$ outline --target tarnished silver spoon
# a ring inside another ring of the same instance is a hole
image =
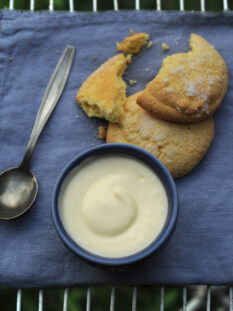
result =
[[[75,48],[71,46],[67,46],[55,69],[53,74],[47,87],[38,112],[36,119],[24,156],[23,160],[20,166],[7,169],[0,174],[0,219],[10,219],[15,218],[21,215],[31,207],[37,195],[38,185],[36,178],[29,168],[31,156],[40,135],[52,112],[61,95],[64,88],[70,72],[75,53]]]

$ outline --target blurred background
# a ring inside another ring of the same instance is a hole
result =
[[[75,10],[80,10],[85,11],[92,10],[92,0],[74,0],[74,6]],[[216,11],[223,10],[223,0],[206,0],[206,10]],[[167,10],[174,10],[179,9],[179,0],[162,0],[162,9]],[[185,0],[185,10],[200,10],[200,0]],[[69,0],[54,0],[54,10],[68,10],[69,6]],[[113,9],[113,0],[98,0],[98,10],[109,10]],[[118,0],[119,9],[131,9],[135,8],[135,0]],[[156,0],[141,0],[140,5],[141,9],[156,9]],[[15,8],[22,10],[29,9],[30,0],[14,0]],[[35,0],[35,10],[47,10],[49,5],[49,0]],[[0,0],[0,8],[4,8],[9,6],[9,0]],[[233,0],[228,0],[229,7],[233,10]]]
[[[137,298],[137,310],[150,311],[159,310],[160,306],[160,287],[139,287]],[[91,298],[92,310],[98,311],[109,310],[110,297],[111,287],[100,288],[91,289]],[[43,310],[54,311],[62,310],[64,289],[44,289],[44,306]],[[78,311],[85,310],[87,288],[74,288],[69,290],[69,298],[68,311]],[[131,310],[132,304],[132,287],[116,287],[116,299],[115,310],[125,311]],[[182,288],[172,288],[170,287],[165,289],[165,310],[170,311],[179,310],[182,305]],[[0,288],[0,311],[7,311],[15,310],[17,289]],[[38,290],[28,289],[22,290],[22,311],[31,311],[38,310]],[[224,308],[222,299],[227,292],[225,288],[214,299],[211,310],[225,310],[229,309],[227,301]],[[92,11],[92,0],[74,0],[74,9],[81,11]],[[206,10],[211,11],[223,11],[223,0],[206,0]],[[162,10],[179,10],[179,0],[162,0]],[[69,0],[54,0],[54,10],[69,10]],[[98,10],[113,10],[113,0],[98,0]],[[185,0],[185,10],[200,10],[200,0]],[[119,9],[135,9],[135,0],[118,0]],[[156,9],[156,0],[140,0],[140,9]],[[29,0],[15,0],[14,5],[15,9],[22,10],[29,10]],[[35,10],[47,10],[49,6],[49,0],[35,0]],[[9,0],[0,0],[0,9],[7,9],[9,6]],[[204,310],[204,303],[205,299],[204,295],[205,291],[199,288],[199,294],[203,296],[203,302],[196,310]],[[188,292],[188,297],[193,296],[196,289],[190,289]],[[233,0],[228,0],[229,8],[233,10]]]

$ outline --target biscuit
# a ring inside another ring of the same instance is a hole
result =
[[[213,46],[201,37],[195,34],[191,34],[190,41],[191,52],[175,54],[167,57],[163,60],[162,66],[157,76],[147,85],[145,89],[138,98],[137,102],[141,107],[150,112],[156,117],[171,121],[188,123],[203,120],[211,116],[221,103],[226,91],[228,83],[228,76],[226,64],[223,59]]]
[[[127,66],[127,59],[122,53],[113,57],[108,60],[103,64],[93,73],[87,78],[78,91],[76,96],[76,100],[89,117],[96,117],[103,118],[112,122],[119,122],[122,116],[124,111],[123,106],[126,100],[126,83],[123,81],[122,76]]]
[[[158,119],[146,111],[136,104],[136,100],[138,93],[135,94],[127,98],[124,117],[121,125],[110,123],[108,127],[106,139],[107,143],[128,143],[145,149],[157,157],[168,169],[174,178],[177,178],[183,176],[191,171],[201,160],[206,153],[214,136],[214,122],[212,118],[203,121],[190,124],[181,124]]]
[[[122,42],[117,44],[117,51],[122,51],[122,52],[131,54],[134,53],[138,53],[142,47],[146,44],[148,39],[149,39],[149,35],[146,33],[135,33],[130,36],[125,38]]]

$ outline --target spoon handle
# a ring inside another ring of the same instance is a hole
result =
[[[31,156],[32,154],[38,139],[41,133],[58,101],[61,95],[64,88],[70,72],[74,57],[75,53],[75,48],[71,46],[67,46],[56,67],[44,94],[31,134],[24,156],[21,166],[29,168]]]

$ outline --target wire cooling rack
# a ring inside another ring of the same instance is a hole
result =
[[[225,311],[226,310],[233,311],[233,287],[221,286],[196,286],[192,288],[192,296],[187,302],[189,287],[182,287],[182,305],[180,311],[191,311],[204,310],[208,311],[213,310]],[[68,311],[69,293],[69,288],[64,289],[63,305],[56,310]],[[116,288],[112,286],[109,301],[109,311],[115,311],[115,296]],[[16,303],[16,311],[22,311],[22,290],[17,288]],[[88,287],[86,294],[86,311],[90,311],[92,306],[92,302],[91,287]],[[43,289],[38,289],[38,311],[43,311],[44,301]],[[132,311],[137,311],[137,287],[132,287]],[[165,299],[165,287],[160,287],[160,304],[159,311],[165,311],[164,303]],[[161,12],[162,6],[167,0],[154,0],[156,5],[156,10]],[[206,0],[195,0],[200,2],[200,12],[206,12]],[[223,11],[229,11],[229,5],[228,0],[219,0],[222,4]],[[92,12],[98,12],[98,0],[92,0]],[[135,0],[134,7],[135,10],[140,10],[143,0]],[[74,0],[67,0],[68,2],[69,12],[74,12]],[[185,0],[179,0],[179,11],[185,11]],[[113,0],[113,9],[116,11],[120,10],[118,0]],[[54,0],[49,0],[48,11],[54,11]],[[15,5],[15,0],[9,0],[9,9],[14,11]],[[35,0],[30,0],[30,10],[35,11]],[[215,304],[215,297],[218,297],[219,303],[219,308]]]

